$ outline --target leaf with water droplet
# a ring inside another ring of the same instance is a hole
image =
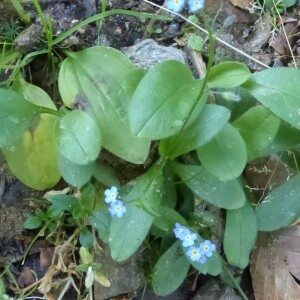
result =
[[[33,122],[37,115],[43,112],[43,108],[35,105],[27,101],[22,94],[10,90],[0,89],[0,108],[1,106],[0,115],[0,147],[6,147],[10,146],[20,139],[25,131],[31,126]]]
[[[300,191],[300,175],[298,174],[293,177],[283,184],[277,188],[271,191],[269,195],[258,207],[255,211],[258,225],[258,230],[263,231],[271,231],[279,229],[287,226],[294,222],[299,218],[300,214],[300,203],[299,199]],[[291,191],[293,192],[291,195]]]
[[[243,139],[237,129],[230,124],[226,124],[220,132],[209,142],[197,149],[198,158],[199,158],[203,166],[210,172],[217,177],[222,180],[230,180],[236,178],[240,176],[246,164],[247,160],[247,152],[245,143]]]
[[[222,181],[210,173],[204,168],[201,166],[185,165],[177,163],[171,162],[170,166],[174,171],[185,183],[196,195],[200,197],[204,200],[220,208],[233,209],[239,208],[243,206],[246,200],[244,192],[238,180],[234,179],[235,180]]]
[[[138,164],[142,163],[147,159],[151,141],[148,139],[139,138],[130,132],[128,113],[128,104],[131,98],[132,94],[145,72],[144,70],[138,70],[132,62],[123,54],[117,50],[109,47],[103,47],[99,46],[86,49],[75,53],[68,51],[69,58],[65,59],[61,67],[59,75],[59,88],[64,104],[69,107],[79,107],[83,108],[82,103],[78,103],[78,97],[84,97],[84,110],[96,119],[101,129],[103,147],[123,159]]]
[[[58,151],[55,137],[53,131],[53,126],[59,119],[55,116],[46,114],[42,114],[34,119],[35,126],[30,130],[26,130],[18,141],[11,147],[3,149],[7,161],[10,169],[17,178],[25,184],[34,189],[38,190],[42,190],[53,187],[60,179],[61,175],[58,165]]]
[[[281,67],[279,68],[272,68],[257,72],[252,75],[249,81],[246,82],[244,86],[256,99],[269,109],[276,115],[298,129],[300,129],[300,117],[298,113],[300,98],[300,71],[297,69]]]
[[[94,118],[87,113],[82,111],[77,110],[67,114],[61,120],[59,126],[56,126],[56,134],[59,138],[58,145],[60,153],[68,160],[75,164],[82,165],[86,165],[96,160],[99,154],[101,146],[101,137],[99,128],[97,123]],[[87,133],[87,129],[89,130]]]
[[[252,249],[255,244],[256,237],[257,233],[257,228],[256,217],[253,209],[250,203],[246,202],[244,206],[238,209],[232,210],[227,210],[226,221],[226,226],[224,236],[224,249],[228,262],[232,265],[243,269],[247,267],[249,263],[249,257]]]
[[[185,278],[187,274],[190,264],[186,258],[181,248],[181,241],[177,240],[159,259],[156,264],[154,268],[154,272],[152,275],[152,284],[156,294],[162,296],[168,295],[177,289],[181,285]]]
[[[268,109],[261,105],[252,108],[236,120],[234,121],[233,126],[239,130],[239,132],[244,140],[247,148],[247,155],[248,161],[252,160],[258,157],[263,155],[268,146],[271,144],[277,133],[279,128],[280,123],[280,119],[276,116]]]

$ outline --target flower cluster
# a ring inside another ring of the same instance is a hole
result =
[[[105,195],[105,202],[110,204],[109,210],[112,216],[117,216],[115,217],[121,218],[124,213],[126,212],[126,208],[124,204],[121,200],[118,200],[118,191],[116,187],[114,186],[113,185],[110,189],[106,189],[104,193]]]
[[[216,246],[210,241],[208,240],[202,241],[198,247],[194,246],[195,240],[197,239],[197,235],[184,226],[179,224],[180,223],[176,223],[175,226],[174,230],[173,230],[176,237],[177,238],[181,240],[182,242],[183,247],[189,247],[187,253],[187,255],[192,261],[203,264],[205,263],[208,257],[211,257],[216,250]]]
[[[179,13],[184,7],[186,3],[190,12],[197,12],[203,9],[205,0],[166,0],[165,4],[167,8],[173,11],[174,12]]]

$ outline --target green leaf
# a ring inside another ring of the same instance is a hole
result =
[[[98,211],[94,212],[92,216],[90,218],[90,222],[93,227],[97,230],[100,238],[106,243],[110,242],[109,241],[110,230],[110,226],[111,220],[110,214],[107,209],[106,211]]]
[[[202,37],[198,35],[193,34],[189,36],[187,42],[187,46],[193,50],[200,52],[201,52],[204,44],[204,41]]]
[[[218,253],[214,253],[212,257],[208,258],[207,261],[203,264],[198,263],[191,261],[187,255],[187,258],[193,266],[196,269],[201,273],[205,275],[208,274],[213,275],[211,276],[216,276],[220,274],[222,270],[222,261],[221,257]],[[186,251],[189,249],[184,248],[185,252]]]
[[[173,209],[170,208],[166,206],[160,206],[159,210],[160,212],[160,216],[159,216],[154,219],[153,226],[151,230],[151,234],[162,237],[174,237],[173,229],[175,228],[175,223],[179,223],[182,225],[187,225],[187,223],[185,219],[177,212]]]
[[[81,189],[81,198],[80,196],[81,208],[87,213],[85,214],[91,215],[94,209],[95,205],[96,197],[96,193],[95,186],[91,183],[90,183],[86,185]]]
[[[208,172],[204,167],[200,166],[196,166],[186,165],[175,163],[170,164],[174,171],[184,182],[197,196],[210,203],[220,208],[233,209],[239,208],[243,206],[246,200],[244,192],[238,180],[234,180],[224,181],[217,178]]]
[[[288,68],[270,68],[253,74],[248,82],[243,86],[248,89],[256,99],[269,109],[276,115],[296,128],[300,129],[300,110],[299,106],[300,98],[300,85],[298,84],[300,80],[300,72],[298,69]]]
[[[257,105],[257,100],[253,97],[249,91],[244,88],[240,86],[237,87],[228,89],[219,89],[218,88],[217,93],[214,94],[215,98],[215,102],[216,104],[224,106],[230,110],[231,114],[230,121],[233,121],[242,115],[246,112],[251,108]],[[226,99],[226,93],[229,93],[227,92],[234,94],[236,97],[241,99],[238,101],[234,101]],[[224,95],[224,91],[225,93],[225,98]]]
[[[164,296],[169,294],[176,290],[180,286],[184,280],[187,274],[190,264],[183,253],[181,247],[179,239],[160,257],[156,264],[154,268],[154,272],[152,275],[152,283],[154,290],[157,295]]]
[[[57,109],[55,105],[49,96],[44,90],[39,87],[29,83],[25,81],[21,74],[22,73],[18,73],[13,83],[12,89],[17,92],[18,92],[22,93],[25,99],[33,104],[40,106],[46,107],[56,111]]]
[[[75,197],[68,195],[54,195],[56,196],[52,196],[50,200],[52,204],[48,209],[48,211],[52,217],[53,217],[57,216],[66,211],[71,212],[79,207],[79,201]]]
[[[89,115],[85,112],[77,110],[73,111],[66,115],[61,119],[57,135],[58,137],[59,150],[62,155],[72,163],[80,165],[85,165],[95,161],[99,154],[101,146],[101,138],[99,129],[97,124],[95,120]]]
[[[300,144],[300,131],[286,122],[282,121],[280,124],[278,131],[275,137],[275,138],[270,146],[265,152],[265,156],[282,151],[284,150],[293,148]]]
[[[94,237],[92,232],[85,226],[84,226],[81,231],[80,233],[79,240],[80,244],[86,248],[88,248],[88,249],[92,247],[94,242]]]
[[[255,212],[256,214],[258,230],[261,231],[273,231],[287,226],[294,222],[299,218],[300,214],[300,203],[299,199],[300,189],[300,174],[293,177],[288,181],[272,191],[262,203],[258,207]]]
[[[97,161],[94,170],[93,175],[95,178],[106,186],[119,186],[120,184],[115,171],[110,165],[103,162],[101,162]]]
[[[212,67],[208,75],[207,82],[209,88],[230,88],[238,86],[242,84],[250,78],[251,73],[246,65],[242,63],[237,62],[233,62],[227,61],[229,62],[223,62]]]
[[[143,242],[148,233],[154,218],[154,217],[147,213],[143,210],[137,207],[133,203],[126,205],[127,212],[120,218],[113,218],[111,222],[110,230],[109,245],[111,252],[112,258],[117,261],[123,261],[130,257],[139,247]]]
[[[235,129],[231,124],[226,124],[224,128],[209,142],[197,149],[197,153],[200,160],[204,167],[210,172],[214,175],[222,180],[230,180],[236,178],[241,175],[247,161],[247,157],[246,146],[242,138],[237,129]]]
[[[11,146],[19,140],[22,136],[25,131],[30,127],[37,116],[43,111],[41,107],[32,104],[26,100],[22,94],[9,90],[0,89],[0,108],[1,106],[0,115],[0,147],[6,147]]]
[[[196,149],[208,142],[215,136],[216,136],[225,125],[230,117],[230,111],[226,108],[222,106],[209,104],[204,106],[204,108],[200,115],[191,125],[186,127],[175,136],[167,139],[160,142],[159,149],[160,153],[164,154],[172,159],[182,154]]]
[[[280,119],[273,114],[270,110],[263,106],[256,106],[251,109],[235,121],[233,124],[238,130],[245,142],[247,149],[248,161],[252,160],[258,157],[263,155],[268,146],[271,144],[275,137],[279,128],[280,123]]]
[[[129,105],[129,114],[131,129],[133,133],[139,137],[151,139],[157,139],[166,138],[179,132],[184,123],[191,113],[192,109],[196,102],[202,87],[202,81],[194,79],[190,70],[186,65],[178,61],[169,60],[156,65],[143,77],[136,90]],[[206,100],[206,97],[201,97],[197,105],[197,110],[202,109]]]
[[[232,265],[243,269],[247,267],[249,263],[249,257],[252,249],[255,244],[256,237],[257,233],[257,228],[256,217],[252,207],[250,203],[246,202],[244,206],[238,209],[232,210],[227,210],[226,222],[226,226],[224,236],[224,249],[226,256],[228,262]]]
[[[160,205],[162,201],[163,197],[163,181],[164,181],[162,169],[163,165],[161,161],[159,161],[151,167],[146,173],[141,176],[134,182],[134,186],[132,190],[126,195],[123,198],[124,201],[129,203],[135,201],[136,204],[150,214],[154,216],[160,216]]]
[[[137,69],[129,59],[117,50],[107,47],[92,47],[76,53],[68,52],[69,56],[63,63],[59,75],[59,88],[65,105],[72,108],[78,107],[84,110],[94,117],[100,125],[102,138],[102,145],[109,151],[125,160],[135,163],[143,163],[147,157],[150,145],[150,140],[138,138],[131,133],[129,127],[129,122],[127,110],[129,101],[133,91],[144,73]]]
[[[24,224],[24,228],[29,229],[35,229],[41,226],[42,222],[41,218],[37,216],[33,216],[29,218],[28,218]]]
[[[76,187],[80,187],[86,184],[90,179],[93,174],[95,166],[95,162],[92,162],[85,165],[81,165],[73,163],[62,155],[60,153],[59,158],[59,169],[60,167],[61,174],[65,181],[71,185]]]
[[[30,128],[24,132],[22,136],[15,144],[10,147],[3,149],[7,162],[11,171],[18,179],[31,188],[38,190],[44,190],[52,187],[56,185],[60,179],[61,175],[58,165],[58,151],[56,141],[53,130],[54,125],[57,121],[59,119],[55,116],[47,114],[41,114],[35,118],[34,122]]]

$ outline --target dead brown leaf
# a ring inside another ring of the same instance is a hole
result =
[[[300,300],[300,287],[294,278],[300,278],[300,226],[293,226],[270,233],[260,233],[256,244],[256,248],[253,252],[250,270],[252,278],[253,286],[256,300],[276,299],[281,300]]]
[[[46,248],[41,248],[40,251],[40,269],[44,271],[48,269],[50,266],[52,262],[55,249],[55,247],[50,247]]]
[[[19,276],[17,281],[19,285],[22,288],[31,285],[37,281],[37,277],[34,271],[33,271],[28,267],[24,267],[21,272]]]

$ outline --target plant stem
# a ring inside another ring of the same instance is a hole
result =
[[[31,17],[29,12],[28,14],[23,8],[19,1],[20,0],[11,0],[11,2],[19,15],[23,22],[27,25],[29,25],[31,21]]]
[[[244,300],[248,300],[248,298],[244,292],[241,288],[239,284],[232,274],[230,270],[229,270],[225,261],[223,259],[223,268],[224,270],[228,275],[234,284],[236,288],[239,292],[241,296]]]
[[[173,19],[171,18],[166,16],[162,16],[153,14],[131,11],[119,9],[117,10],[107,11],[90,17],[74,26],[74,27],[65,32],[59,36],[51,42],[51,46],[53,46],[57,44],[73,33],[75,32],[82,27],[92,22],[98,21],[110,16],[117,15],[128,15],[143,18],[151,18],[159,20],[170,21]]]

